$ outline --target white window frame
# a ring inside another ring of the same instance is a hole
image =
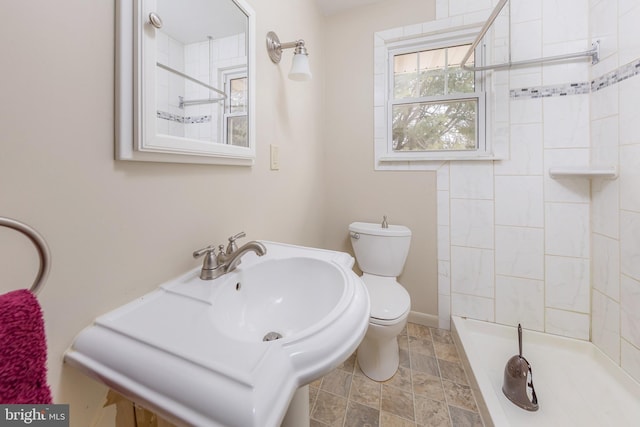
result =
[[[225,94],[227,95],[227,100],[231,100],[231,89],[230,80],[238,78],[248,78],[247,68],[243,66],[241,67],[234,67],[222,69],[220,73],[221,86],[224,87]],[[222,117],[222,123],[220,141],[224,141],[225,144],[231,144],[228,140],[228,117],[235,117],[248,116],[248,111],[241,113],[230,113],[231,106],[225,102]]]
[[[481,27],[474,25],[429,33],[421,33],[410,36],[399,36],[389,31],[376,34],[376,73],[374,117],[375,125],[375,151],[376,169],[387,169],[389,165],[401,162],[405,164],[435,162],[439,165],[444,160],[484,160],[495,159],[490,140],[490,114],[489,101],[490,73],[476,72],[476,91],[472,93],[457,94],[420,98],[412,98],[397,100],[393,98],[393,89],[394,67],[393,59],[395,55],[469,44],[473,42]],[[401,104],[434,101],[459,100],[462,99],[478,99],[477,141],[478,149],[471,150],[394,151],[392,147],[392,106]],[[485,52],[484,45],[480,44],[475,53],[476,65],[483,65]]]

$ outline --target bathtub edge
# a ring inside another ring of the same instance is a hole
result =
[[[459,335],[458,328],[459,319],[464,320],[466,319],[455,316],[451,316],[451,333],[465,371],[471,390],[476,402],[480,414],[485,427],[495,427],[495,425],[485,401],[475,374],[471,366],[467,352]]]

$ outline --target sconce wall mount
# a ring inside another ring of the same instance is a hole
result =
[[[305,46],[305,42],[301,39],[291,42],[281,43],[276,33],[272,31],[267,33],[266,41],[266,45],[269,56],[273,63],[278,64],[281,60],[283,50],[293,48],[294,50],[294,55],[292,68],[289,74],[290,79],[299,81],[310,80],[312,76],[309,66],[308,59],[308,52]]]

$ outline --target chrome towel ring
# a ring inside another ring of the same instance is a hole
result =
[[[39,254],[40,262],[39,270],[35,280],[29,290],[35,294],[37,294],[44,284],[49,273],[51,261],[50,251],[46,242],[42,236],[35,230],[29,226],[19,221],[10,218],[0,217],[0,226],[2,226],[10,228],[20,232],[29,238],[37,248]]]

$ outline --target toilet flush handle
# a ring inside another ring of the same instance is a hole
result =
[[[358,240],[360,238],[360,234],[356,232],[350,232],[351,237],[356,240]]]

